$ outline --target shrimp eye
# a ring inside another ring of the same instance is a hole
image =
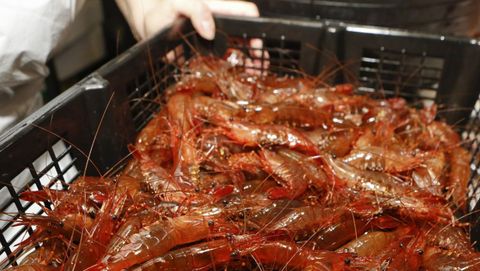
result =
[[[238,217],[241,219],[245,218],[245,214],[244,211],[242,211],[238,213]]]
[[[423,255],[424,251],[421,249],[417,249],[416,251],[419,255]]]
[[[234,240],[233,239],[233,234],[229,233],[226,234],[226,239],[230,241]]]
[[[198,193],[199,191],[200,193],[200,188],[199,187],[195,187],[194,191]]]
[[[237,250],[236,250],[232,252],[230,256],[233,258],[235,258],[239,256],[240,254],[241,253]]]
[[[403,245],[405,244],[401,243],[398,245],[402,248],[405,246]]]
[[[345,264],[349,265],[351,263],[351,259],[349,258],[345,258],[344,263],[345,261]]]
[[[213,220],[209,220],[207,223],[209,227],[213,227],[214,225],[214,221]]]

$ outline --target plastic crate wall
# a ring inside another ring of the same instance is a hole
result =
[[[214,42],[207,42],[191,34],[191,28],[185,28],[183,38],[172,38],[164,32],[147,44],[139,44],[103,67],[97,72],[53,101],[0,140],[2,180],[6,181],[0,184],[1,212],[24,212],[28,209],[40,213],[40,206],[32,207],[18,199],[18,193],[30,189],[38,189],[43,185],[65,188],[75,177],[83,174],[94,175],[116,172],[128,156],[127,144],[133,142],[136,132],[142,128],[163,103],[156,97],[176,81],[180,66],[197,53],[210,53],[221,56],[229,48],[241,49],[247,53],[257,50],[257,59],[263,63],[267,56],[270,63],[269,69],[281,74],[298,76],[303,73],[315,75],[332,64],[344,63],[339,75],[325,78],[332,82],[340,82],[352,80],[360,86],[358,90],[363,93],[383,97],[401,96],[418,105],[436,100],[448,114],[440,115],[458,126],[464,138],[470,143],[474,156],[472,163],[473,176],[470,185],[470,209],[478,200],[478,196],[472,196],[478,189],[478,171],[480,160],[478,149],[479,105],[472,110],[478,97],[480,83],[474,72],[480,69],[480,55],[478,42],[398,31],[349,25],[336,25],[267,19],[234,19],[218,18],[217,23],[219,31]],[[30,231],[25,228],[12,228],[11,222],[1,223],[0,242],[2,246],[0,257],[4,258],[15,250],[14,245],[27,236]],[[250,39],[259,39],[263,41],[263,48],[250,48]],[[266,69],[267,65],[249,68]],[[16,162],[6,162],[4,157]],[[15,256],[9,262],[15,264]]]

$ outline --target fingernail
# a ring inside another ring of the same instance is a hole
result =
[[[213,40],[215,35],[215,27],[212,19],[205,19],[201,21],[201,23],[202,33],[200,33],[204,38],[209,40]]]

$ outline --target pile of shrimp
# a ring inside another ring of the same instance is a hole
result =
[[[315,78],[266,75],[256,75],[230,61],[218,57],[194,57],[185,64],[176,84],[167,89],[159,101],[164,104],[129,147],[132,158],[121,172],[113,177],[80,177],[65,191],[49,189],[21,193],[22,200],[40,203],[48,200],[53,208],[45,209],[47,216],[24,215],[17,221],[17,225],[35,225],[35,232],[20,245],[24,251],[34,247],[38,248],[11,270],[268,270],[480,270],[480,254],[473,249],[467,233],[467,225],[454,217],[466,209],[467,184],[470,176],[470,154],[461,144],[461,139],[451,126],[436,120],[437,106],[432,105],[417,109],[409,107],[403,98],[379,99],[354,94],[355,87],[348,84],[329,86]]]

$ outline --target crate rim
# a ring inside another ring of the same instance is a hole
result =
[[[108,83],[104,78],[115,66],[120,65],[135,57],[140,52],[158,39],[160,39],[171,36],[170,31],[174,25],[187,23],[185,19],[180,19],[168,26],[149,39],[137,43],[133,46],[113,59],[104,64],[97,70],[69,88],[20,122],[0,134],[0,152],[15,142],[16,138],[20,137],[35,127],[31,124],[39,123],[46,118],[46,113],[53,112],[60,107],[61,104],[74,98],[84,92],[92,90],[101,90],[105,88]],[[480,50],[480,40],[471,38],[448,35],[434,34],[426,32],[401,29],[395,28],[347,23],[340,21],[326,19],[317,21],[298,19],[270,18],[262,17],[252,17],[215,15],[215,22],[228,21],[240,21],[252,23],[270,23],[288,26],[292,25],[310,27],[326,27],[327,31],[332,32],[343,30],[350,32],[354,32],[374,34],[388,36],[419,38],[427,39],[435,41],[463,43],[475,46]]]

